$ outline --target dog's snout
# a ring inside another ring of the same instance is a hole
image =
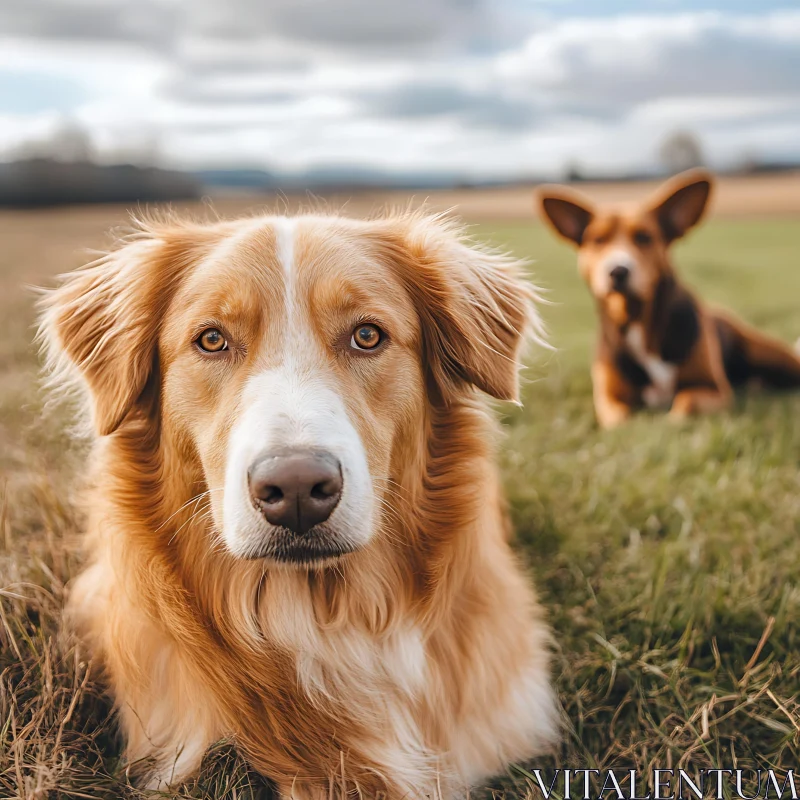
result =
[[[609,274],[613,282],[614,286],[618,287],[623,286],[626,282],[630,273],[629,267],[624,265],[617,265],[611,269]]]
[[[341,466],[338,460],[329,453],[299,450],[264,455],[253,464],[248,472],[249,488],[253,502],[269,523],[286,528],[298,534],[305,534],[314,526],[328,519],[340,500],[343,486]]]

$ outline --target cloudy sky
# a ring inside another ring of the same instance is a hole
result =
[[[560,175],[570,162],[598,170],[653,168],[663,136],[681,127],[698,133],[712,165],[721,166],[747,158],[800,159],[800,1],[785,0],[368,0],[1,0],[0,17],[0,157],[9,158],[24,143],[43,142],[70,124],[90,130],[95,153],[101,159],[158,157],[161,162],[179,166],[242,165],[292,170],[337,163],[393,170],[455,170],[469,176]]]

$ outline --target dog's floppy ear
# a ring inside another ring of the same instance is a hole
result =
[[[658,221],[666,242],[669,243],[681,237],[701,219],[707,206],[712,187],[713,177],[709,172],[703,169],[692,169],[679,174],[664,184],[650,201],[649,206]]]
[[[116,430],[142,393],[153,366],[160,322],[185,261],[176,251],[181,244],[167,241],[154,231],[141,230],[120,243],[116,249],[77,271],[62,276],[60,286],[46,293],[40,302],[40,336],[46,355],[52,383],[61,390],[61,383],[77,376],[89,395],[93,423],[98,435],[107,435]]]
[[[520,354],[526,334],[542,334],[541,324],[534,306],[536,291],[522,275],[522,263],[516,259],[466,240],[455,226],[439,217],[421,217],[412,218],[410,228],[394,260],[401,265],[401,276],[415,304],[421,322],[425,366],[446,403],[460,387],[470,383],[495,398],[517,401]]]
[[[545,185],[537,189],[536,198],[542,216],[560,236],[577,245],[582,244],[583,234],[594,216],[593,203],[580,194],[561,186],[553,185]]]

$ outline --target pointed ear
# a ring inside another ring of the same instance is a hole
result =
[[[535,199],[539,206],[541,215],[559,235],[574,244],[580,245],[582,241],[584,232],[590,223],[594,215],[593,203],[587,198],[564,187],[553,185],[547,185],[538,188]]]
[[[522,275],[522,262],[466,240],[454,225],[437,217],[416,217],[394,251],[393,258],[419,315],[422,333],[424,365],[444,401],[451,402],[455,394],[470,384],[498,399],[517,401],[519,393],[518,375],[522,348],[527,335],[542,334],[542,327],[533,303],[537,298],[535,289]]]
[[[53,383],[59,390],[78,383],[88,396],[94,428],[99,435],[108,435],[116,430],[141,396],[153,367],[161,321],[187,259],[180,238],[170,242],[153,230],[141,230],[119,244],[115,250],[74,272],[63,276],[60,287],[46,293],[40,303],[41,312],[39,333]]]
[[[669,243],[682,236],[701,220],[707,206],[713,183],[713,176],[708,171],[701,169],[693,169],[681,173],[665,183],[651,200],[649,205],[659,224],[666,242]]]

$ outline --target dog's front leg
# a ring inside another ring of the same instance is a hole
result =
[[[631,407],[625,404],[606,397],[595,397],[595,410],[599,425],[605,429],[610,429],[618,426],[627,420],[631,415],[632,411]]]
[[[713,388],[692,388],[679,391],[674,398],[670,412],[670,417],[674,419],[682,419],[697,414],[711,413],[727,408],[732,400],[732,392]]]
[[[153,691],[131,691],[121,698],[120,725],[126,740],[125,754],[129,770],[137,782],[152,790],[164,791],[168,787],[181,784],[197,772],[206,751],[220,737],[206,711],[202,689],[186,685],[183,676],[167,676],[162,673],[154,677]]]
[[[119,725],[125,741],[125,760],[133,780],[149,789],[164,791],[169,786],[179,785],[196,773],[208,747],[225,736],[219,726],[220,713],[215,713],[210,695],[182,658],[170,639],[132,609],[123,609],[112,603],[109,609],[105,646],[106,668],[118,709]]]
[[[628,419],[632,413],[632,406],[620,396],[624,393],[619,391],[621,380],[612,367],[601,361],[595,363],[592,368],[593,396],[595,411],[599,425],[605,429],[616,427]]]

